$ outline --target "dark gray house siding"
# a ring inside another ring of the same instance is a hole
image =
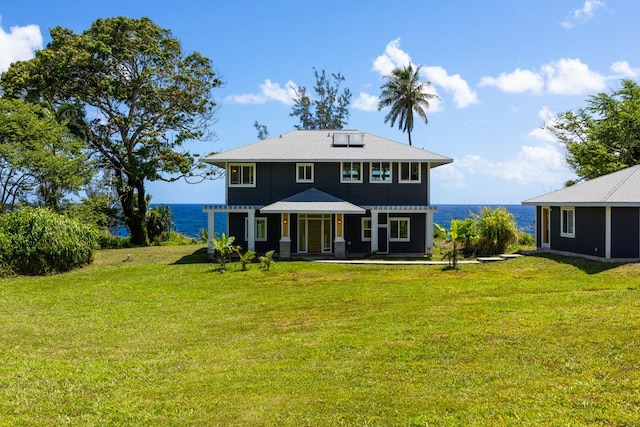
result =
[[[605,208],[593,207],[575,207],[575,237],[562,237],[560,233],[561,229],[561,207],[557,206],[551,206],[551,249],[562,251],[594,256],[601,257],[605,257]]]
[[[341,167],[339,162],[333,163],[314,162],[314,183],[296,183],[296,163],[256,163],[256,187],[228,187],[228,205],[267,205],[312,188],[317,189],[357,205],[428,205],[428,164],[421,164],[421,183],[399,183],[399,170],[398,163],[392,163],[392,183],[369,183],[369,162],[363,162],[362,183],[340,183],[340,177]]]
[[[611,254],[613,258],[640,258],[640,209],[628,207],[615,207],[611,209]]]

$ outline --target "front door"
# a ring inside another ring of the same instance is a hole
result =
[[[385,254],[389,253],[389,249],[388,228],[387,224],[379,226],[378,231],[378,253]]]
[[[550,248],[550,207],[541,207],[541,222],[540,226],[541,238],[541,247],[548,249]]]
[[[308,246],[307,250],[311,253],[318,253],[322,252],[322,219],[311,219],[311,217],[308,221]]]
[[[302,253],[330,253],[332,248],[332,216],[328,214],[300,214],[298,217],[298,251]]]

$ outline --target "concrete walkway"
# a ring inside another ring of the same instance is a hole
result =
[[[362,264],[385,265],[440,265],[445,266],[449,265],[449,261],[417,260],[404,260],[382,259],[347,259],[322,259],[304,258],[310,261],[322,263],[347,264]],[[523,256],[519,254],[503,254],[497,257],[480,257],[475,260],[459,260],[458,265],[479,264],[491,262],[503,261]]]

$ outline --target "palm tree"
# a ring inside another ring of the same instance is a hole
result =
[[[412,145],[411,137],[411,133],[414,123],[413,116],[414,112],[428,124],[428,121],[425,110],[429,108],[429,100],[438,99],[437,95],[425,91],[430,86],[430,82],[421,82],[419,76],[420,65],[414,71],[414,67],[410,64],[402,68],[395,68],[390,75],[385,77],[386,80],[381,87],[382,92],[378,106],[378,111],[386,107],[391,107],[385,118],[385,123],[391,121],[391,126],[393,127],[397,119],[400,130],[408,132],[409,145]]]

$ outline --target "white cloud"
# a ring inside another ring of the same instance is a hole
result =
[[[439,183],[445,188],[464,188],[466,184],[464,174],[453,164],[449,164],[434,169],[430,172],[432,177],[433,181]]]
[[[485,76],[481,78],[479,86],[494,86],[503,92],[518,93],[529,91],[535,93],[541,93],[545,88],[547,93],[558,95],[577,95],[604,90],[608,79],[614,78],[589,69],[589,66],[578,59],[563,58],[549,63],[542,66],[540,71],[523,70],[518,67],[513,73],[502,73],[497,77]],[[635,70],[631,69],[626,62],[615,62],[611,67],[615,72],[626,73],[630,76]]]
[[[0,26],[0,72],[6,71],[13,62],[32,59],[35,51],[42,48],[43,39],[38,25],[28,25],[26,26],[15,26],[11,27],[9,33],[5,32]]]
[[[547,78],[547,88],[550,93],[564,95],[576,95],[596,91],[600,91],[606,88],[606,82],[607,78],[601,74],[590,70],[588,66],[577,59],[562,59],[550,63],[542,67],[543,72]]]
[[[588,21],[593,18],[597,9],[604,6],[604,2],[600,0],[585,0],[582,8],[573,10],[569,13],[569,17],[564,21],[560,24],[565,28],[570,29],[574,27],[579,23],[584,23]]]
[[[390,41],[387,45],[383,54],[379,56],[374,60],[373,69],[384,76],[389,75],[394,69],[412,64],[409,54],[400,49],[400,38]]]
[[[359,110],[366,111],[376,111],[378,107],[379,98],[376,96],[368,94],[364,92],[360,92],[359,96],[354,100],[353,105],[354,108]]]
[[[488,76],[482,77],[479,84],[481,87],[490,86],[494,86],[504,92],[511,93],[519,93],[529,91],[536,93],[539,93],[544,87],[544,79],[539,73],[528,70],[522,70],[518,68],[511,73],[502,73],[496,78]]]
[[[636,78],[640,73],[640,69],[634,68],[636,69],[632,68],[627,61],[617,61],[610,66],[610,70],[616,74],[616,77],[627,78]]]
[[[477,94],[473,91],[470,88],[466,81],[461,78],[459,74],[451,75],[443,68],[438,66],[432,66],[422,68],[423,73],[427,78],[434,85],[442,87],[445,91],[453,94],[455,104],[457,108],[464,108],[470,105],[478,102]]]
[[[233,95],[228,96],[224,99],[228,102],[240,104],[263,104],[269,101],[278,101],[286,105],[293,105],[294,101],[296,84],[292,81],[288,81],[283,88],[277,83],[272,82],[270,79],[266,79],[260,86],[260,92],[247,94]]]

